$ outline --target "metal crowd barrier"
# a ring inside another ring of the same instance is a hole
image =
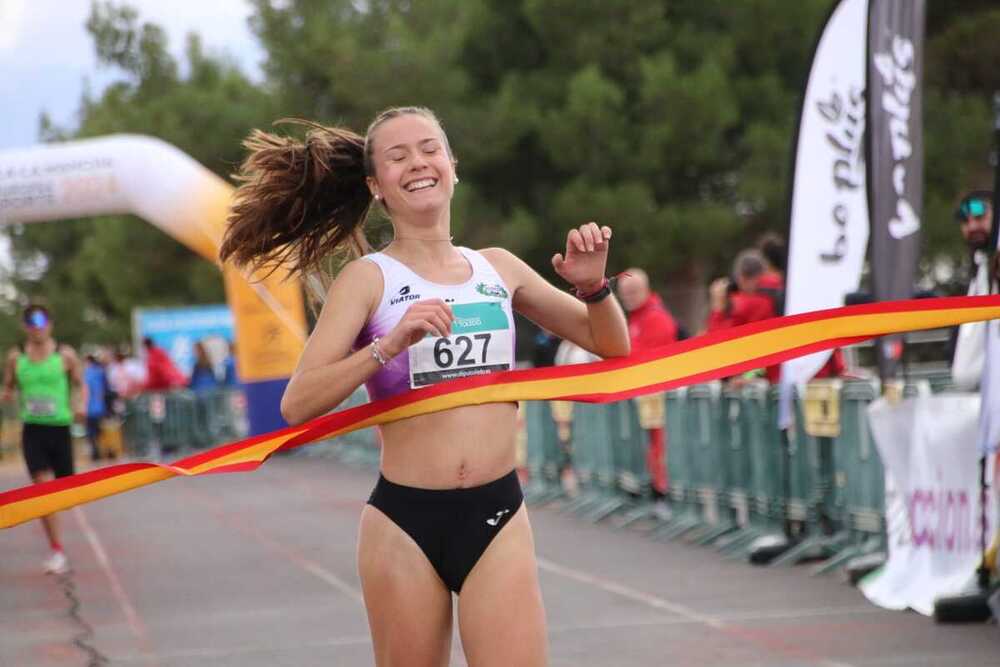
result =
[[[166,392],[145,393],[126,401],[122,424],[122,434],[127,453],[138,458],[157,458],[187,450],[199,450],[247,437],[246,399],[241,390],[221,389],[198,392],[182,389]]]
[[[246,437],[248,429],[245,397],[241,390],[224,389],[197,392],[182,389],[166,392],[153,392],[142,394],[126,402],[122,433],[128,453],[139,458],[158,458],[165,455],[173,456],[182,451],[205,449]],[[309,454],[330,455],[347,464],[369,467],[378,463],[379,449],[375,429],[368,428],[315,444],[300,451]],[[368,402],[366,391],[360,387],[337,409],[343,409]]]
[[[620,528],[638,522],[655,539],[679,538],[716,547],[729,556],[747,558],[760,543],[782,544],[771,564],[793,563],[807,558],[824,559],[817,572],[833,568],[852,558],[883,549],[885,538],[883,471],[864,413],[878,393],[869,381],[852,381],[815,386],[817,396],[795,397],[795,425],[784,438],[777,427],[777,390],[761,382],[725,389],[717,382],[668,391],[664,394],[671,517],[653,512],[646,460],[647,436],[641,427],[633,400],[601,405],[529,401],[521,405],[527,444],[524,463],[526,501],[537,504],[561,499],[560,508],[594,522],[613,517]],[[243,437],[247,431],[243,395],[226,390],[197,394],[182,390],[160,394],[146,394],[128,402],[123,431],[132,455],[154,456],[180,449],[209,447]],[[375,429],[369,428],[303,449],[304,453],[332,456],[347,464],[369,468],[378,466],[380,447]],[[337,408],[342,410],[368,401],[363,387]],[[574,490],[565,487],[565,469],[571,466],[576,482]],[[948,388],[947,378],[935,378],[929,385],[937,389]],[[563,442],[554,415],[564,422]]]
[[[777,390],[761,382],[725,389],[718,383],[702,384],[665,393],[667,452],[672,515],[665,519],[650,511],[649,478],[646,468],[646,434],[640,429],[632,400],[606,405],[577,404],[573,407],[569,461],[560,445],[548,402],[531,402],[524,405],[527,435],[527,502],[544,503],[561,498],[560,508],[595,522],[615,515],[615,525],[624,526],[645,518],[642,525],[654,539],[678,538],[715,547],[730,556],[747,558],[760,543],[784,544],[771,562],[777,565],[809,559],[823,560],[817,571],[833,568],[852,558],[885,548],[883,470],[868,427],[865,411],[878,394],[873,384],[866,381],[833,382],[809,388],[813,396],[795,397],[796,424],[784,437],[777,427]],[[575,495],[564,487],[560,470],[570,464],[580,487]],[[948,387],[947,379],[937,378],[930,385],[938,390]]]

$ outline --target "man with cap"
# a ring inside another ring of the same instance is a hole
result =
[[[3,401],[11,400],[16,389],[19,398],[20,414],[23,423],[22,444],[24,459],[33,483],[40,483],[52,476],[57,478],[72,475],[74,468],[70,427],[74,421],[83,422],[86,415],[86,389],[81,362],[71,347],[59,344],[52,338],[52,318],[45,306],[31,305],[23,311],[23,327],[26,339],[23,349],[12,349],[7,357],[3,377]],[[41,518],[51,551],[44,563],[45,572],[61,575],[70,569],[63,549],[56,514]]]

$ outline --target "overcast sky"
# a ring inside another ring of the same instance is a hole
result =
[[[99,90],[121,75],[114,70],[98,68],[92,41],[84,26],[90,11],[91,0],[0,0],[0,150],[29,146],[38,142],[38,118],[42,111],[47,111],[58,126],[74,126],[85,79],[89,81],[92,89]],[[187,32],[200,33],[206,51],[229,53],[252,78],[259,78],[259,65],[264,55],[246,23],[252,9],[246,0],[128,0],[125,4],[137,8],[141,20],[158,24],[166,30],[171,52],[180,59]]]

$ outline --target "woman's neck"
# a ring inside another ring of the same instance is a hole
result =
[[[441,262],[454,257],[455,252],[450,229],[450,211],[446,211],[432,220],[393,219],[394,236],[393,240],[386,249],[396,256],[418,262]]]
[[[419,240],[407,238],[395,238],[385,249],[388,254],[414,267],[443,267],[455,259],[457,251],[450,238],[439,240]]]

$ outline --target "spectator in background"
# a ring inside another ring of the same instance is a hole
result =
[[[228,346],[228,354],[223,363],[223,374],[222,385],[226,387],[234,387],[239,386],[240,382],[237,372],[236,361],[236,345],[235,341],[229,341]]]
[[[101,430],[101,421],[108,415],[108,407],[106,403],[106,397],[109,392],[109,388],[106,370],[95,354],[87,354],[84,372],[84,381],[87,387],[86,436],[91,449],[91,458],[95,463],[102,458],[98,442]]]
[[[650,289],[648,275],[641,268],[629,268],[619,280],[617,288],[620,300],[627,313],[630,340],[633,353],[670,344],[677,340],[678,326],[658,295]],[[665,431],[665,398],[663,392],[635,398],[639,414],[640,425],[647,434],[647,467],[650,477],[651,490],[657,516],[663,520],[669,519],[671,514],[667,499],[669,484],[667,469],[667,445]]]
[[[123,347],[115,351],[106,369],[109,385],[118,398],[127,400],[133,398],[141,392],[146,384],[146,368],[140,359],[128,356],[127,348]],[[121,411],[115,408],[116,413]]]
[[[761,236],[758,240],[756,247],[759,251],[765,264],[765,270],[760,279],[760,288],[784,289],[787,248],[783,238],[778,234],[771,231]]]
[[[971,258],[971,278],[967,293],[971,296],[991,294],[991,278],[997,277],[997,266],[990,267],[993,214],[995,203],[994,193],[987,190],[975,190],[966,194],[960,201],[954,215],[960,226],[960,232],[968,248]],[[960,325],[957,330],[952,363],[952,376],[954,384],[960,389],[973,392],[979,389],[984,369],[987,326],[987,322],[972,322]],[[995,572],[997,566],[997,555],[1000,550],[1000,530],[998,530],[985,554],[984,565]],[[994,478],[1000,478],[1000,456],[995,456]],[[997,600],[999,594],[994,594],[992,600]]]
[[[960,232],[969,250],[972,270],[967,295],[972,296],[990,294],[989,256],[992,225],[993,193],[985,190],[974,190],[961,199],[954,215],[960,226]],[[984,361],[986,322],[972,322],[960,325],[957,330],[952,363],[952,374],[955,385],[960,389],[972,391],[977,389],[981,380]]]
[[[733,265],[733,278],[719,278],[712,283],[709,289],[711,311],[707,323],[707,332],[713,332],[775,317],[778,313],[777,304],[773,295],[761,289],[760,282],[767,270],[767,265],[761,251],[754,249],[748,249],[739,253]],[[780,375],[780,365],[767,367],[765,374],[769,382],[776,383]]]
[[[533,340],[532,362],[533,366],[537,368],[551,366],[555,365],[555,360],[561,341],[559,337],[552,333],[544,329],[539,328]]]
[[[757,245],[765,264],[765,269],[758,281],[758,288],[771,297],[775,304],[775,312],[779,317],[784,311],[784,297],[787,248],[783,238],[779,234],[772,232],[768,232],[758,239]]]
[[[557,437],[559,442],[561,457],[559,464],[559,476],[564,491],[571,497],[576,495],[578,484],[572,465],[572,443],[573,439],[572,424],[574,405],[572,401],[562,401],[554,400],[549,402],[552,417],[557,427]],[[563,340],[559,343],[552,365],[559,366],[595,362],[601,358],[568,340]]]
[[[219,383],[210,359],[209,358],[204,344],[200,340],[194,344],[195,357],[195,361],[190,378],[188,382],[188,387],[193,391],[197,393],[202,393],[217,388]]]
[[[785,276],[787,260],[787,248],[782,236],[773,232],[768,232],[761,236],[756,246],[764,260],[765,268],[758,281],[758,289],[773,300],[776,316],[784,315],[785,286]],[[847,374],[846,365],[842,349],[836,348],[828,359],[826,363],[815,375],[813,379],[840,377]]]
[[[163,349],[156,345],[152,339],[148,337],[143,339],[146,356],[146,378],[145,391],[162,391],[185,386],[186,380],[183,374],[176,366],[167,353]]]

